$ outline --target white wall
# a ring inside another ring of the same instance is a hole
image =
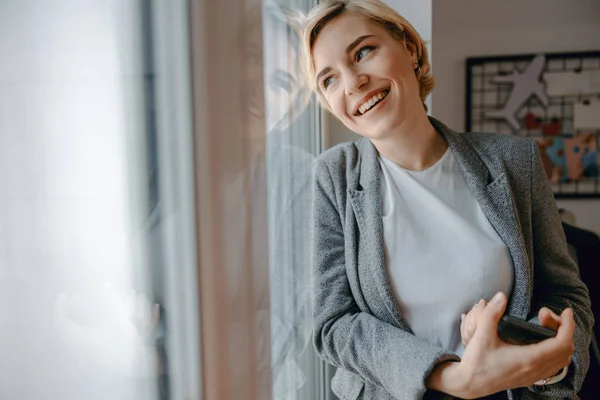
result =
[[[434,115],[452,128],[459,130],[465,130],[465,58],[472,56],[503,55],[539,52],[562,52],[600,49],[600,1],[594,0],[433,0],[433,38],[432,45],[434,58],[433,71],[437,81],[432,97]],[[571,200],[558,202],[559,206],[571,210],[576,216],[580,226],[600,232],[600,200]]]
[[[432,38],[432,0],[385,0],[385,2],[392,7],[412,24],[426,42],[430,42]],[[325,133],[324,144],[325,148],[330,147],[338,143],[355,140],[360,137],[348,129],[327,112],[324,121],[324,129]],[[432,106],[430,98],[426,102],[430,110]],[[431,46],[428,44],[428,48],[431,54]]]

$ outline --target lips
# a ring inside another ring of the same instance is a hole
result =
[[[378,89],[371,92],[365,96],[355,105],[354,112],[353,116],[361,116],[365,114],[386,97],[389,93],[390,89]]]

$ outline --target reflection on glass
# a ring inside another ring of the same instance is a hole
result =
[[[314,109],[308,108],[310,92],[301,75],[300,51],[299,46],[304,13],[278,3],[266,3],[263,14],[264,56],[264,87],[266,103],[267,144],[266,151],[268,199],[270,287],[271,355],[273,394],[274,399],[290,399],[314,398],[307,389],[315,390],[315,382],[310,382],[317,360],[305,360],[307,349],[312,353],[312,346],[309,347],[312,330],[310,235],[312,180],[312,163],[317,149],[314,144],[318,134],[314,120]]]
[[[301,75],[300,52],[299,45],[304,13],[276,2],[265,2],[262,8],[256,7],[249,12],[249,31],[247,37],[246,71],[248,82],[248,97],[250,166],[234,181],[226,198],[230,204],[228,215],[232,224],[240,228],[243,220],[243,207],[233,205],[242,197],[250,198],[252,218],[251,236],[257,245],[253,254],[253,265],[257,268],[269,265],[269,286],[258,284],[258,324],[270,321],[270,342],[272,394],[273,399],[293,399],[316,398],[305,393],[317,390],[315,382],[306,383],[312,378],[317,359],[307,356],[312,330],[310,246],[310,223],[312,183],[312,167],[318,136],[314,107],[309,107],[310,92]],[[264,234],[268,235],[268,255],[258,246]],[[269,342],[259,337],[259,352]],[[234,190],[246,196],[233,195]]]

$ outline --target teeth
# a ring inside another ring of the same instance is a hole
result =
[[[387,96],[387,91],[383,91],[385,92],[379,92],[379,93],[375,95],[360,106],[358,110],[360,114],[363,114],[372,107],[380,100]]]

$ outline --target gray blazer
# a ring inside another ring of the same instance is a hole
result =
[[[381,210],[380,175],[376,149],[369,140],[364,138],[355,142],[340,144],[317,157],[314,208],[314,345],[321,358],[339,368],[332,381],[332,390],[343,400],[366,399],[404,399],[441,398],[445,396],[426,390],[424,380],[436,364],[446,360],[460,360],[456,354],[416,337],[400,312],[392,292],[384,264]],[[556,205],[542,165],[541,157],[534,141],[509,135],[479,133],[473,134],[456,133],[435,119],[429,118],[433,125],[446,139],[460,165],[467,184],[486,216],[508,248],[514,265],[514,288],[509,297],[508,313],[516,317],[535,320],[539,307],[546,306],[558,312],[567,307],[573,307],[575,318],[575,351],[569,373],[564,380],[554,385],[518,389],[507,392],[510,399],[575,398],[588,369],[591,330],[594,323],[587,289],[578,276],[577,266],[569,256]]]

